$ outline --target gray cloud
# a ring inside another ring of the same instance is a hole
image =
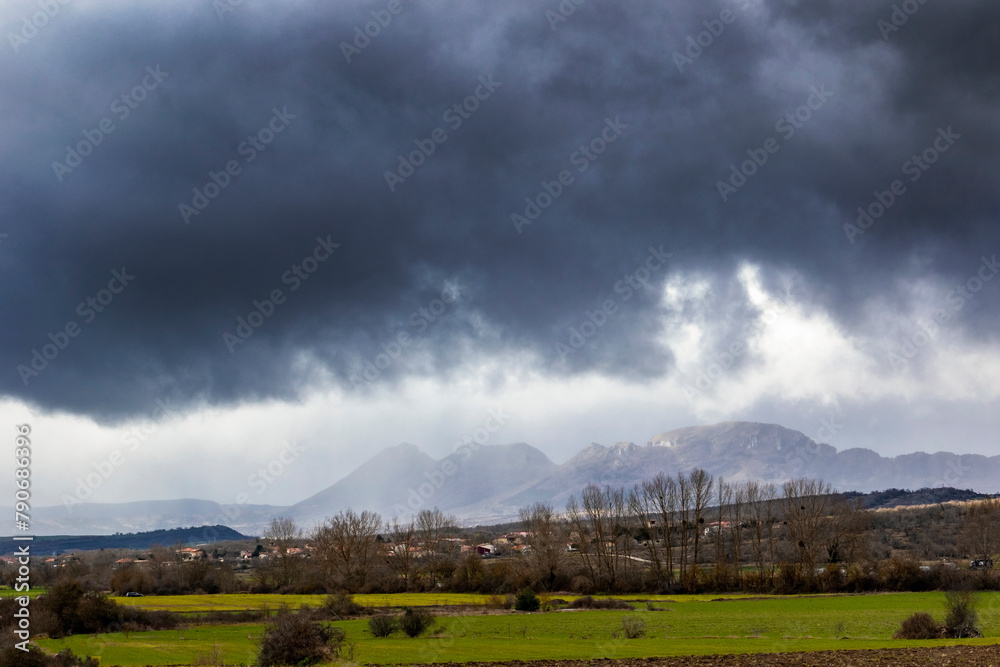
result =
[[[413,335],[412,347],[379,375],[383,383],[411,374],[447,374],[486,355],[532,351],[547,374],[598,372],[642,379],[673,373],[674,351],[657,340],[665,313],[656,287],[671,275],[697,270],[715,285],[720,310],[741,321],[750,306],[732,281],[741,261],[759,263],[768,286],[793,273],[800,294],[854,332],[878,331],[866,306],[873,299],[903,299],[913,279],[963,280],[980,259],[1000,251],[996,223],[998,13],[991,2],[927,3],[886,40],[878,26],[893,6],[779,2],[613,7],[586,2],[552,31],[543,5],[525,2],[408,4],[347,64],[340,46],[387,3],[273,6],[245,2],[219,20],[210,1],[124,9],[108,4],[71,5],[0,64],[2,225],[0,301],[9,313],[0,329],[0,391],[39,405],[111,419],[147,412],[155,397],[218,405],[271,397],[294,400],[329,378],[344,385],[402,331]],[[962,136],[865,234],[850,244],[842,226],[902,174],[902,165],[949,126]],[[615,293],[615,286],[661,244],[673,257],[580,352],[561,359],[555,345]],[[510,219],[565,169],[574,182],[519,235]],[[222,338],[277,288],[288,298],[231,354]],[[448,138],[393,192],[383,176],[439,127]],[[772,137],[781,147],[723,203],[716,184]],[[995,336],[997,295],[984,293],[955,324],[981,340]],[[27,386],[17,370],[72,320],[81,330]],[[736,17],[682,72],[672,57],[728,7]],[[51,166],[109,117],[116,127],[60,182]],[[294,293],[281,276],[313,251],[320,236],[341,245]],[[136,278],[87,324],[76,309],[123,267]],[[187,225],[179,210],[234,159],[240,173]],[[617,117],[629,127],[580,173],[573,154]],[[807,102],[813,87],[826,86],[833,95],[787,138],[775,123]],[[295,116],[249,164],[240,144],[266,127],[276,108]],[[170,73],[122,118],[113,103],[142,83],[148,65]],[[502,83],[454,128],[444,112],[474,94],[482,75]],[[459,300],[433,321],[417,313],[439,298],[445,279],[465,286]],[[17,30],[27,5],[4,27]],[[720,340],[736,325],[719,320]]]

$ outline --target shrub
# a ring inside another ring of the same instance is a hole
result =
[[[378,615],[370,618],[368,622],[369,629],[373,637],[382,638],[387,637],[398,629],[398,624],[396,619],[392,617],[383,615]]]
[[[904,621],[898,631],[892,636],[896,639],[929,639],[940,638],[942,635],[942,627],[938,625],[930,614],[923,612],[916,612]]]
[[[570,608],[579,609],[577,608],[590,609],[615,609],[634,610],[634,606],[622,600],[612,598],[596,599],[590,595],[586,595],[572,601],[569,605]]]
[[[640,617],[632,615],[624,616],[621,620],[621,630],[625,637],[629,639],[635,639],[645,635],[645,623]]]
[[[409,637],[414,638],[419,636],[425,632],[434,622],[434,618],[430,613],[420,609],[415,610],[411,608],[407,608],[405,612],[399,619],[399,628]]]
[[[514,596],[510,595],[503,595],[495,594],[487,597],[485,601],[484,606],[489,609],[507,610],[512,608],[514,604]]]
[[[328,595],[325,599],[323,605],[322,610],[326,617],[339,619],[349,617],[363,615],[366,611],[365,607],[356,603],[351,595],[342,592],[334,595]]]
[[[46,654],[36,646],[29,644],[27,652],[23,651],[15,647],[13,639],[5,637],[0,644],[0,665],[7,667],[99,667],[98,658],[88,658],[76,656],[68,649],[54,655]]]
[[[517,594],[514,605],[514,609],[520,611],[538,611],[541,605],[541,601],[532,589],[526,587]]]
[[[285,612],[278,615],[273,622],[266,627],[260,643],[257,665],[261,667],[274,667],[288,665],[308,665],[330,661],[338,656],[345,636],[344,631],[339,628],[332,628],[318,622],[310,621],[307,616]]]
[[[947,613],[945,621],[945,627],[949,637],[958,638],[981,637],[981,632],[978,626],[979,618],[976,608],[978,600],[970,590],[959,590],[946,592],[946,607]]]

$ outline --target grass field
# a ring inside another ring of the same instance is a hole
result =
[[[0,588],[0,598],[15,597],[24,595],[25,593],[16,591],[15,589],[4,586]],[[28,596],[32,598],[36,597],[44,592],[45,589],[33,588],[27,592]]]
[[[154,596],[135,598],[118,597],[114,600],[121,604],[135,606],[150,610],[163,610],[188,613],[215,611],[232,611],[268,609],[275,610],[282,605],[297,609],[304,605],[315,607],[322,605],[326,595],[237,594]],[[394,594],[363,594],[352,596],[355,602],[367,607],[478,606],[484,605],[488,596],[479,594],[443,593],[398,593]],[[613,597],[628,600],[652,600],[656,601],[681,599],[675,596],[637,595],[622,595]],[[738,599],[752,597],[745,595],[729,596],[707,595],[687,595],[681,597],[687,601],[704,601],[721,598]],[[579,596],[556,596],[569,602]]]
[[[663,611],[648,611],[643,604],[634,612],[612,611],[580,611],[501,615],[440,616],[432,634],[415,640],[397,634],[387,640],[370,637],[365,619],[337,622],[354,646],[354,662],[388,664],[449,661],[618,658],[729,653],[774,652],[945,645],[959,643],[951,640],[911,642],[890,639],[900,622],[914,611],[927,611],[942,619],[944,596],[940,593],[906,593],[862,596],[818,596],[710,601],[704,596],[678,596],[657,604]],[[40,640],[39,645],[53,652],[69,646],[78,654],[101,655],[103,665],[188,665],[217,650],[227,664],[249,664],[256,655],[254,640],[260,636],[263,625],[251,625],[195,627],[183,630],[71,637],[64,640]],[[1000,593],[983,594],[980,609],[985,639],[965,641],[973,644],[1000,643]],[[634,639],[613,638],[625,615],[635,615],[645,622],[646,637]]]

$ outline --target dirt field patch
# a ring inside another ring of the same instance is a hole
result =
[[[994,646],[959,646],[924,648],[828,651],[800,653],[785,653],[638,659],[575,661],[529,661],[461,663],[461,667],[1000,667],[1000,645]],[[457,663],[437,663],[451,665]]]

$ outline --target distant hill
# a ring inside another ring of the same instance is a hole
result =
[[[991,494],[983,494],[968,489],[962,490],[949,487],[940,487],[936,488],[925,488],[917,490],[890,489],[868,493],[847,492],[842,495],[847,498],[861,498],[862,507],[869,509],[885,509],[901,507],[936,504],[948,502],[966,502],[989,498]]]
[[[307,531],[324,519],[346,509],[377,511],[386,519],[406,519],[421,509],[437,507],[467,524],[495,524],[517,518],[519,509],[541,500],[561,511],[570,495],[577,495],[589,484],[629,486],[660,473],[671,475],[698,467],[729,481],[755,480],[777,484],[800,477],[820,478],[842,492],[866,493],[886,488],[883,503],[900,501],[904,494],[914,494],[912,503],[943,502],[944,487],[963,487],[971,493],[1000,492],[1000,456],[960,455],[947,452],[915,453],[886,458],[869,449],[854,448],[842,451],[777,424],[749,422],[723,422],[717,424],[687,427],[657,434],[644,444],[620,442],[610,446],[592,443],[561,465],[554,464],[542,451],[523,443],[464,448],[437,460],[410,443],[383,449],[341,480],[290,507],[256,505],[226,506],[202,500],[160,501],[156,502],[36,508],[31,519],[38,534],[103,533],[223,523],[243,532],[261,532],[273,516],[291,516]]]
[[[222,525],[157,530],[135,533],[117,533],[113,535],[69,536],[37,536],[30,542],[32,554],[37,556],[58,554],[76,551],[87,551],[105,549],[133,549],[146,550],[156,544],[169,547],[179,544],[186,546],[195,546],[211,542],[253,540],[254,536],[246,536]],[[0,537],[0,553],[10,554],[26,542],[14,542],[12,537]]]
[[[246,504],[238,505],[223,505],[212,501],[192,499],[141,501],[122,503],[81,503],[67,507],[62,505],[31,508],[31,530],[36,535],[109,535],[115,533],[136,533],[153,530],[224,524],[235,530],[253,533],[261,531],[271,518],[287,508],[279,506]],[[13,508],[9,508],[8,514],[13,517]]]
[[[517,516],[519,507],[508,498],[555,472],[559,468],[543,453],[524,443],[478,447],[474,450],[463,448],[440,460],[435,460],[410,443],[384,449],[340,481],[288,509],[287,514],[308,527],[347,507],[378,511],[386,519],[397,517],[405,519],[422,509],[436,506],[469,521],[500,516]]]

